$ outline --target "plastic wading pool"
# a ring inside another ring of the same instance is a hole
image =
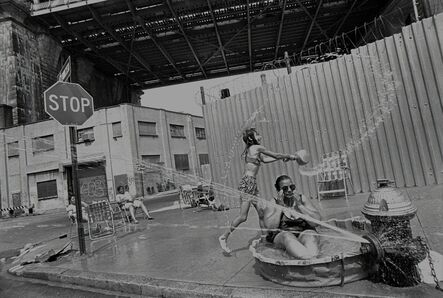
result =
[[[256,239],[252,242],[250,249],[256,261],[255,267],[261,276],[269,280],[281,284],[299,287],[318,287],[339,285],[367,278],[369,274],[364,261],[364,256],[360,251],[360,243],[344,239],[340,234],[327,230],[316,228],[320,235],[320,253],[316,258],[305,260],[295,259],[287,254],[283,249],[276,248],[265,240]],[[364,230],[368,230],[368,225],[359,221],[354,219],[338,220],[330,220],[329,223],[357,234],[364,234]],[[360,224],[355,225],[356,222]]]

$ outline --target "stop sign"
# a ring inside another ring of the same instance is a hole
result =
[[[59,81],[44,91],[44,103],[45,111],[62,125],[66,125],[73,126],[82,125],[87,119],[91,117],[94,111],[93,98],[82,86],[76,83],[63,82]]]

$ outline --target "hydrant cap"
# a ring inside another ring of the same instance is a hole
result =
[[[377,182],[377,189],[371,193],[361,212],[369,219],[376,217],[401,217],[414,218],[417,209],[406,194],[406,196],[396,189],[388,185],[392,183],[385,179],[379,179]]]

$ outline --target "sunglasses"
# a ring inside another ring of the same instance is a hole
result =
[[[293,192],[296,188],[297,187],[293,184],[292,184],[288,186],[284,186],[280,188],[285,192],[287,192],[289,189],[290,188]]]

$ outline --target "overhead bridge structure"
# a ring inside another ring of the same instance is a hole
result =
[[[322,41],[326,42],[365,23],[369,23],[385,9],[393,1],[379,0],[174,0],[66,0],[44,1],[34,0],[31,6],[31,17],[49,29],[51,35],[58,39],[65,50],[88,57],[100,70],[109,75],[126,78],[132,85],[143,89],[204,79],[250,72],[262,69],[265,63],[283,58],[284,52],[288,52],[291,57],[303,58],[308,49]],[[292,59],[292,63],[298,63],[300,59]]]

